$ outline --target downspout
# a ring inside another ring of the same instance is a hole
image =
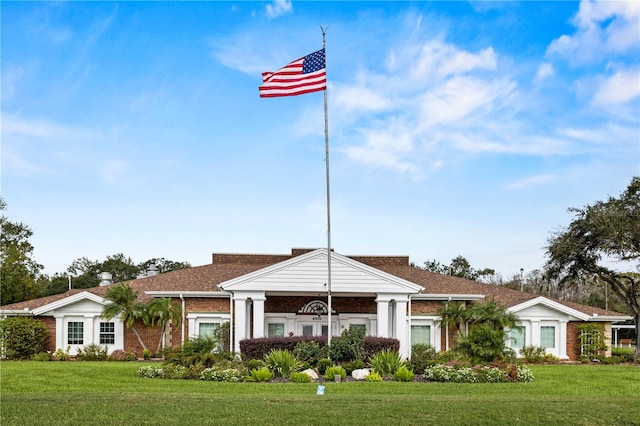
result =
[[[412,352],[411,329],[412,307],[411,303],[412,299],[411,295],[409,295],[408,306],[407,327],[405,339],[409,342],[408,354],[407,359],[411,359]]]
[[[229,299],[230,307],[230,325],[229,329],[230,337],[230,352],[233,353],[234,351],[235,346],[234,337],[234,321],[233,323],[234,313],[233,308],[234,304],[233,295],[231,294]]]
[[[182,293],[179,295],[181,302],[182,313],[181,330],[181,346],[184,346],[185,340],[185,327],[186,313],[185,311],[186,307],[186,303]]]
[[[445,329],[445,351],[448,351],[449,349],[449,326],[446,326]],[[449,299],[447,303],[446,302],[446,307],[448,307],[448,303],[451,301],[451,297],[449,297]]]

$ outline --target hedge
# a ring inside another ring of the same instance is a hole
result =
[[[325,346],[328,338],[319,336],[291,336],[289,337],[269,337],[240,340],[240,350],[246,360],[259,359],[263,359],[265,355],[273,349],[288,350],[292,352],[299,342],[305,342],[316,341],[320,346]],[[367,360],[371,356],[385,349],[390,349],[395,351],[399,351],[399,341],[394,338],[389,338],[366,336],[363,343],[364,349],[364,359]],[[339,340],[339,337],[334,338]]]

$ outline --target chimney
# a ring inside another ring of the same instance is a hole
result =
[[[102,272],[98,274],[100,281],[100,286],[106,286],[112,284],[112,274],[109,272]]]
[[[158,275],[158,269],[156,265],[150,265],[146,271],[147,277],[152,277]]]

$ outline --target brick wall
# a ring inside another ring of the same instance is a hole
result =
[[[297,313],[305,304],[314,300],[320,300],[327,303],[327,297],[294,296],[290,297],[278,296],[267,296],[265,303],[265,312],[290,313]],[[332,297],[332,308],[337,314],[344,313],[356,313],[375,314],[377,311],[377,304],[374,297]]]
[[[231,300],[227,298],[185,298],[185,310],[187,313],[196,312],[230,312],[230,306]],[[174,299],[175,302],[180,303],[180,299]]]
[[[418,301],[411,301],[411,310],[413,315],[420,314],[435,314],[439,309],[443,307],[445,302],[441,301],[425,301],[422,300]]]
[[[569,322],[567,325],[567,340],[566,353],[570,360],[574,361],[579,359],[580,352],[579,333],[578,326],[583,323],[579,322]]]
[[[56,319],[53,317],[38,317],[38,319],[44,323],[46,327],[48,332],[47,337],[45,343],[45,350],[53,352],[56,350]]]

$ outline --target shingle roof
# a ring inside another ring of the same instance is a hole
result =
[[[292,255],[254,255],[214,254],[212,258],[214,263],[133,280],[129,282],[132,288],[138,293],[141,302],[152,298],[144,292],[157,291],[212,291],[222,291],[218,284],[275,264],[310,251],[312,249],[292,249]],[[512,307],[540,296],[499,286],[481,283],[457,277],[435,273],[411,266],[407,257],[399,256],[348,256],[353,259],[423,287],[420,294],[483,295],[488,298],[493,298],[508,307]],[[32,300],[1,306],[0,310],[32,310],[57,301],[82,291],[86,291],[103,297],[109,286],[85,289],[73,289],[64,293]],[[622,316],[622,314],[593,307],[570,302],[554,300],[587,315],[612,316]]]

